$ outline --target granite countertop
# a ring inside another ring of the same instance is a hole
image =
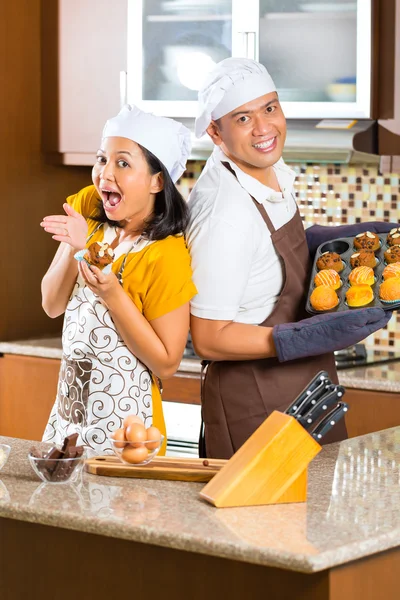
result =
[[[391,362],[341,370],[338,372],[340,383],[346,387],[351,388],[391,392],[395,393],[400,391],[400,361],[398,362]],[[60,359],[62,354],[61,339],[60,337],[26,340],[11,342],[0,342],[0,353],[7,354],[16,354],[39,357]],[[200,361],[192,358],[183,358],[180,364],[178,373],[183,374],[188,373],[200,375],[201,368]],[[369,357],[370,361],[374,360],[373,353]]]
[[[27,456],[33,442],[0,437],[0,442],[12,445],[10,457],[0,473],[0,517],[10,518],[199,553],[308,573],[320,571],[398,546],[400,542],[400,426],[324,447],[310,465],[307,503],[239,508],[217,509],[199,498],[198,493],[204,485],[196,483],[99,477],[83,472],[74,484],[41,484],[31,469]]]
[[[339,382],[346,388],[361,389],[373,391],[378,391],[396,393],[400,393],[400,361],[379,364],[375,364],[346,369],[338,372]]]

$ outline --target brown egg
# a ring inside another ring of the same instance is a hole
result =
[[[151,441],[151,444],[150,442],[146,444],[146,446],[149,450],[153,450],[157,448],[159,445],[161,438],[161,434],[157,427],[153,426],[151,426],[146,430],[147,434],[147,440]]]
[[[121,428],[115,431],[112,435],[113,440],[117,440],[119,441],[114,443],[116,444],[114,444],[116,448],[124,448],[125,444],[125,429]]]
[[[142,446],[144,441],[146,441],[147,437],[146,431],[143,425],[137,423],[133,423],[126,428],[125,433],[126,438],[131,444],[134,448],[137,447]]]
[[[128,446],[122,451],[121,458],[124,460],[132,464],[137,464],[142,462],[148,458],[148,449],[144,446],[133,448]]]
[[[127,428],[130,424],[134,423],[138,423],[144,426],[144,422],[143,421],[139,416],[135,415],[129,415],[124,419],[123,426],[125,428]]]

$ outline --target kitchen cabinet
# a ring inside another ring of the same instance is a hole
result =
[[[349,410],[346,416],[346,421],[349,437],[354,437],[393,427],[400,425],[400,393],[376,391],[347,388],[344,400],[349,406]]]
[[[55,400],[60,363],[59,359],[47,358],[14,354],[4,354],[0,359],[0,435],[35,440],[41,440],[52,406]],[[163,400],[177,403],[200,404],[200,376],[196,374],[190,374],[178,372],[173,378],[163,381]]]
[[[127,47],[127,0],[42,0],[43,21],[46,25],[42,30],[42,112],[44,116],[42,123],[42,148],[51,160],[69,164],[93,165],[95,156],[101,140],[101,133],[107,119],[116,114],[121,106],[120,89],[120,73],[126,73]]]
[[[39,357],[5,354],[0,359],[0,435],[33,440],[41,440],[50,412],[55,400],[60,362],[59,360]]]
[[[0,435],[36,440],[40,440],[55,399],[60,362],[59,358],[47,358],[40,356],[30,356],[5,352],[0,358]],[[345,399],[350,409],[345,418],[350,438],[400,425],[400,392],[393,392],[351,388],[345,382],[346,392]],[[174,377],[163,381],[163,401],[169,403],[181,403],[200,406],[200,373],[179,370]],[[340,371],[338,376],[345,375],[346,371]]]
[[[33,442],[0,437],[0,442],[11,445],[10,458],[0,474],[0,537],[1,541],[0,596],[2,600],[35,599],[70,600],[71,592],[68,576],[80,598],[107,600],[126,597],[177,600],[219,600],[222,595],[229,600],[251,600],[262,597],[279,600],[399,600],[400,539],[399,486],[400,427],[322,449],[309,466],[307,502],[223,509],[217,509],[198,498],[204,483],[106,477],[83,473],[73,485],[43,485],[33,472],[27,458]],[[107,568],[101,572],[88,567],[90,558],[98,555],[99,547],[107,558]],[[74,557],[70,572],[61,557]]]
[[[343,0],[336,2],[324,0],[220,0],[215,2],[195,0],[154,0],[148,1],[128,0],[128,49],[127,100],[140,105],[146,110],[170,117],[196,117],[196,94],[207,71],[212,65],[228,56],[253,58],[265,64],[276,84],[286,118],[377,118],[375,92],[381,96],[386,92],[380,78],[378,90],[379,46],[383,42],[378,35],[381,23],[386,23],[387,11],[395,15],[393,2],[378,3],[371,0]],[[384,57],[386,70],[393,64],[393,44]],[[391,27],[384,32],[385,45],[394,41],[394,31]]]
[[[394,113],[395,12],[400,0],[343,0],[335,2],[324,0],[120,0],[43,0],[43,10],[52,15],[54,30],[43,32],[43,56],[58,56],[58,61],[43,60],[43,110],[46,117],[43,121],[43,148],[52,160],[67,164],[92,165],[106,119],[117,113],[123,102],[133,103],[156,114],[179,118],[193,129],[197,103],[197,92],[206,72],[217,62],[229,56],[256,58],[266,65],[276,83],[286,117],[290,119],[348,118],[355,119],[393,119]],[[197,142],[192,158],[205,157],[212,147],[202,140]],[[372,146],[362,143],[362,151],[377,152],[378,142]],[[387,151],[381,143],[378,150],[382,155]]]

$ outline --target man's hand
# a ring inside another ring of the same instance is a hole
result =
[[[281,362],[323,354],[336,351],[358,343],[376,331],[386,326],[392,315],[391,311],[385,311],[381,308],[362,308],[359,309],[333,313],[328,313],[314,316],[295,323],[286,323],[273,326],[273,336],[278,360]]]

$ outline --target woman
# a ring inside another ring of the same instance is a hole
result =
[[[52,263],[42,282],[42,305],[47,314],[53,318],[65,312],[62,341],[63,353],[56,400],[43,437],[44,441],[61,442],[66,435],[79,432],[79,443],[98,452],[110,451],[108,439],[112,431],[121,427],[124,418],[129,414],[138,414],[148,426],[152,423],[165,433],[158,378],[171,377],[178,368],[187,337],[189,325],[189,301],[197,293],[191,278],[190,259],[183,234],[188,220],[186,204],[173,184],[184,171],[190,148],[190,133],[184,126],[172,120],[145,113],[135,107],[125,106],[116,117],[107,121],[92,174],[93,185],[68,198],[63,207],[66,214],[45,217],[40,225],[60,244]],[[107,273],[74,258],[75,253],[96,240],[107,242],[115,249],[111,272]]]

